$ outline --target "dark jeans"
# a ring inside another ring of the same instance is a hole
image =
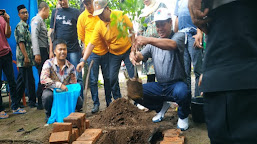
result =
[[[151,110],[156,110],[154,111],[159,112],[161,110],[164,101],[171,101],[175,102],[179,105],[178,110],[178,117],[182,119],[187,118],[190,112],[190,107],[191,97],[189,94],[188,88],[185,82],[176,82],[172,84],[161,84],[157,82],[151,82],[149,83],[143,84],[143,99],[135,100],[138,103],[146,107]]]
[[[199,77],[201,75],[202,71],[202,60],[203,54],[202,49],[197,48],[193,46],[195,40],[190,33],[189,35],[188,33],[187,39],[188,39],[187,43],[187,47],[185,48],[184,55],[184,60],[185,70],[187,77],[187,83],[191,92],[191,61],[192,63],[194,68],[195,80],[195,96],[200,96],[199,85],[198,87]]]
[[[38,105],[42,105],[42,96],[44,85],[41,85],[40,78],[41,73],[44,62],[49,58],[49,56],[47,48],[40,48],[41,62],[41,63],[36,65],[37,70],[38,68],[39,79],[37,92],[38,104]]]
[[[25,86],[28,91],[29,103],[29,105],[35,104],[36,102],[35,85],[35,81],[33,75],[32,67],[31,66],[29,67],[19,67],[19,72],[17,78],[17,94],[18,96],[17,103],[19,103],[24,93],[25,89]]]
[[[250,90],[237,90],[233,91],[213,92],[208,92],[204,93],[204,109],[206,122],[207,124],[208,134],[212,144],[257,144],[257,111],[256,107],[257,101],[257,89],[252,89]]]
[[[53,101],[53,91],[50,89],[45,89],[43,92],[42,96],[42,100],[43,106],[45,110],[46,116],[46,118],[49,118],[51,116],[51,112]],[[82,96],[79,96],[77,102],[77,104],[76,109],[79,110],[83,107],[83,101],[81,97]]]
[[[74,65],[74,66],[76,70],[77,65],[80,63],[80,59],[82,58],[81,50],[77,52],[72,52],[67,54],[67,59],[70,63]],[[81,96],[83,99],[83,94],[84,86],[82,78],[82,72],[76,72],[77,82],[80,83],[81,87]]]
[[[15,110],[18,108],[17,99],[16,88],[16,84],[15,80],[13,67],[12,60],[12,55],[10,51],[7,55],[0,57],[0,76],[2,76],[2,69],[6,76],[7,80],[10,90],[10,94],[12,102],[11,107],[14,111]],[[2,101],[1,90],[0,92],[0,111],[3,111],[4,109],[4,107],[2,105]],[[2,87],[2,79],[0,82],[0,87]]]
[[[98,94],[98,82],[99,70],[99,66],[101,66],[101,68],[104,80],[105,98],[107,106],[111,103],[111,91],[109,75],[109,53],[107,53],[104,55],[100,56],[94,53],[91,53],[91,54],[87,61],[89,65],[93,59],[94,61],[94,63],[91,69],[90,76],[90,87],[93,103],[94,101],[94,105],[100,105]]]
[[[125,64],[127,70],[130,78],[133,78],[134,76],[134,67],[130,60],[129,59],[129,55],[131,50],[129,49],[127,52],[121,55],[115,55],[110,53],[109,61],[110,75],[110,80],[111,88],[114,100],[115,99],[121,98],[120,88],[119,85],[119,81],[118,76],[121,64],[122,59],[123,60]]]

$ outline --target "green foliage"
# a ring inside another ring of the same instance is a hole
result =
[[[139,20],[138,18],[141,13],[141,11],[144,5],[143,2],[143,0],[111,0],[113,1],[109,1],[108,6],[113,10],[119,10],[123,11],[123,15],[126,14],[130,16],[131,21],[133,21],[141,23],[142,20]],[[123,18],[121,22],[117,21],[120,16],[112,15],[111,14],[111,18],[112,20],[110,26],[114,26],[116,23],[119,33],[118,38],[127,36],[128,33],[126,32],[130,29],[129,28],[123,21],[124,21]],[[144,23],[144,20],[143,21]]]

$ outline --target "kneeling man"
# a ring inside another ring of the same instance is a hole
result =
[[[186,76],[184,68],[183,60],[185,44],[185,37],[184,33],[174,33],[172,30],[172,24],[171,15],[166,8],[161,8],[157,10],[154,16],[154,20],[156,24],[157,31],[160,37],[160,38],[145,37],[139,36],[136,39],[133,46],[136,48],[140,45],[146,45],[144,49],[140,52],[135,52],[135,49],[130,55],[130,59],[134,65],[141,61],[145,61],[149,58],[152,58],[154,65],[157,81],[143,84],[143,92],[144,98],[135,100],[135,101],[151,110],[155,110],[158,114],[152,118],[152,122],[160,122],[164,117],[164,115],[170,106],[170,103],[167,101],[175,101],[179,105],[178,110],[178,114],[179,118],[176,126],[182,130],[187,130],[189,126],[188,125],[188,116],[190,112],[190,101],[191,99],[189,93],[188,88],[185,82]]]
[[[53,101],[53,89],[55,88],[59,88],[63,91],[68,91],[66,85],[71,84],[77,83],[76,74],[76,70],[74,66],[67,59],[66,61],[67,53],[67,45],[65,41],[60,39],[58,39],[54,41],[53,45],[53,49],[55,56],[54,58],[46,60],[43,66],[40,78],[41,85],[45,85],[45,88],[42,95],[42,100],[43,106],[45,109],[46,116],[46,120],[47,122],[51,114],[51,110]],[[79,97],[77,103],[77,109],[81,109],[83,104],[81,97]]]

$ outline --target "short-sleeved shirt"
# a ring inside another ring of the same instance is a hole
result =
[[[95,45],[99,42],[98,41],[104,40],[109,48],[109,52],[115,55],[121,55],[128,51],[131,46],[131,38],[127,36],[118,38],[119,32],[118,28],[117,27],[118,22],[122,22],[126,25],[132,29],[133,29],[133,25],[127,15],[123,15],[123,13],[122,11],[118,11],[112,10],[111,13],[111,17],[110,15],[111,19],[114,14],[116,18],[117,16],[117,21],[115,25],[111,26],[110,23],[114,20],[113,19],[110,20],[111,22],[105,22],[101,20],[96,24],[94,32],[90,42],[94,45]],[[127,33],[124,28],[123,27],[123,32],[125,32]]]
[[[89,43],[93,33],[96,23],[100,20],[98,16],[94,16],[87,11],[87,9],[85,9],[85,11],[79,16],[77,26],[77,30],[79,39],[83,41],[85,45],[85,49],[87,47],[88,43]],[[108,48],[103,40],[101,40],[97,42],[99,43],[95,43],[94,47],[93,52],[94,53],[98,55],[103,55],[107,53],[108,52]]]
[[[184,66],[184,62],[183,62],[185,43],[184,45],[185,38],[185,34],[181,32],[177,33],[172,33],[170,37],[170,38],[176,42],[177,48],[173,50],[163,50],[155,46],[148,44],[141,52],[144,58],[143,62],[149,58],[152,58],[154,65],[155,71],[155,75],[159,83],[172,83],[178,81],[185,81],[186,76]]]
[[[49,47],[48,40],[47,32],[47,28],[41,16],[40,15],[36,15],[33,19],[32,17],[31,30],[31,35],[33,50],[33,54],[36,55],[40,54],[40,48],[39,50],[40,46],[42,48],[47,48]]]
[[[7,55],[11,50],[11,49],[7,41],[5,34],[6,22],[3,17],[0,16],[0,57]]]
[[[16,44],[16,53],[17,67],[24,67],[24,55],[23,55],[19,46],[20,41],[21,42],[24,43],[26,52],[27,52],[28,57],[30,61],[30,66],[33,66],[35,64],[32,49],[31,34],[30,36],[29,26],[28,24],[21,20],[17,25],[15,29],[14,36],[15,34]]]
[[[67,43],[67,49],[69,53],[72,52],[77,52],[81,50],[81,49],[78,42],[77,29],[77,22],[79,15],[80,14],[78,10],[74,8],[59,8],[57,12],[56,19],[55,30],[57,39],[62,39],[66,41]],[[56,10],[55,8],[52,12],[51,22],[50,24],[50,28],[54,29],[54,19]]]
[[[185,28],[192,28],[190,27],[195,28],[191,30],[194,30],[193,33],[196,33],[196,27],[193,23],[191,19],[190,13],[188,7],[188,0],[177,0],[175,10],[174,15],[178,17],[178,30],[181,30]]]

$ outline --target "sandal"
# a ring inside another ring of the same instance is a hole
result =
[[[17,110],[13,110],[13,114],[25,114],[26,112],[27,111],[19,108]]]
[[[1,111],[0,114],[0,119],[5,119],[9,117],[10,116],[3,111]]]

